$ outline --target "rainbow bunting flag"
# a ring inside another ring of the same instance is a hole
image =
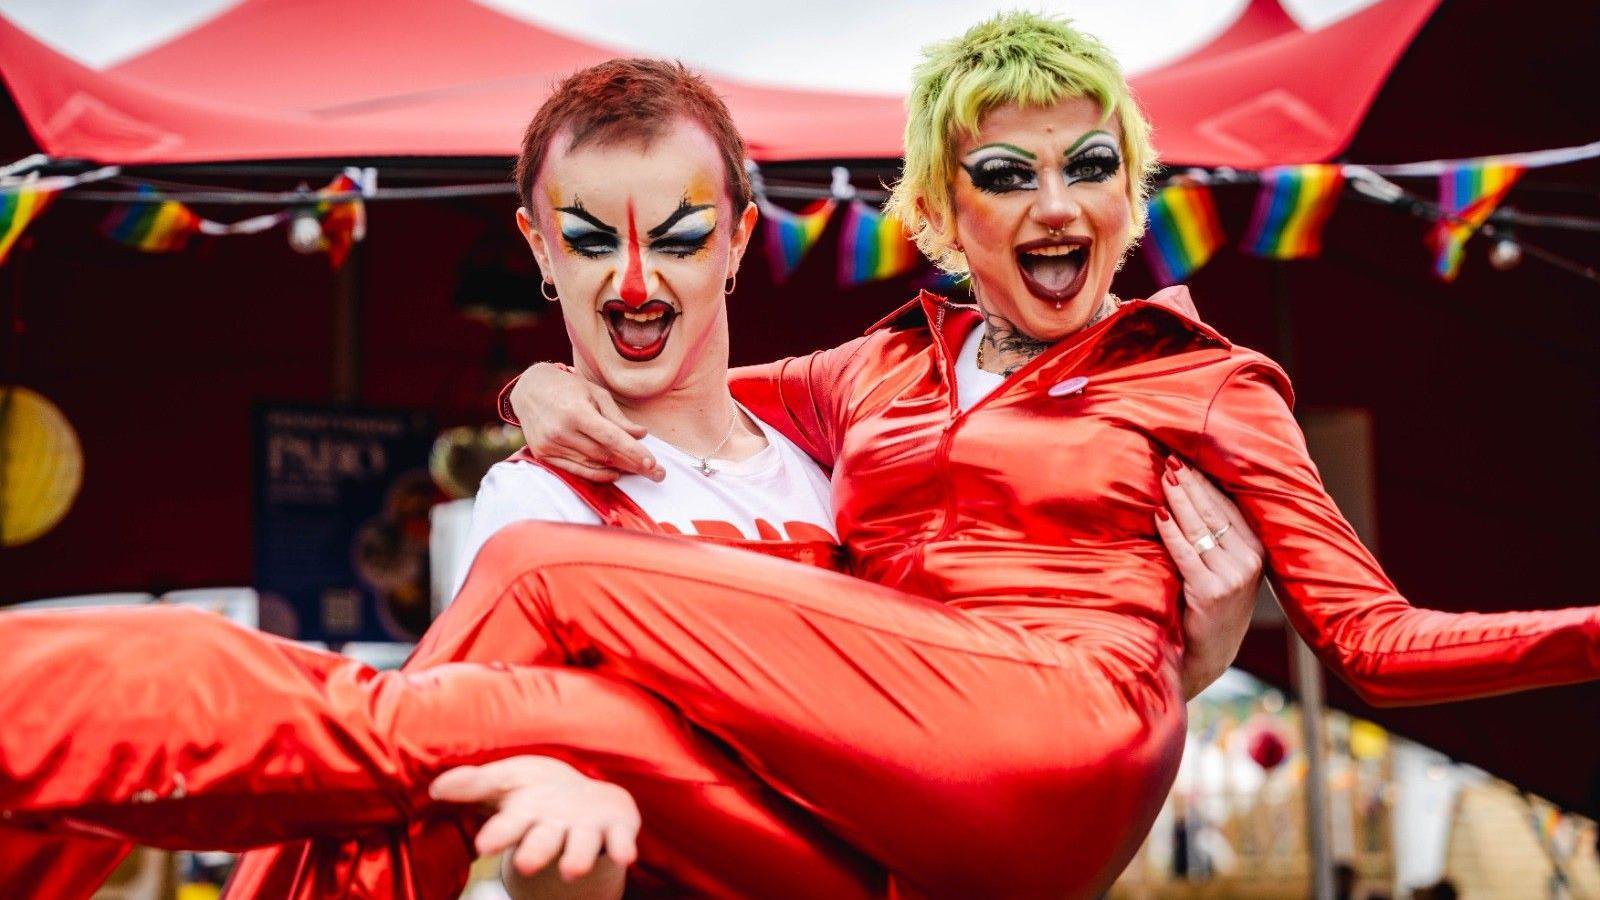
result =
[[[0,193],[0,263],[3,263],[10,251],[29,223],[39,216],[54,198],[55,189],[24,186],[16,190]]]
[[[364,203],[359,196],[348,200],[333,200],[328,197],[361,190],[360,184],[348,174],[341,174],[326,187],[317,193],[324,198],[319,201],[314,211],[322,226],[323,234],[323,246],[329,257],[330,263],[335,270],[342,266],[354,244],[364,239],[366,230],[366,223]]]
[[[1261,187],[1251,224],[1242,246],[1244,251],[1257,256],[1281,259],[1306,258],[1319,255],[1322,229],[1337,202],[1344,180],[1341,166],[1324,164],[1309,164],[1265,169],[1261,174]]]
[[[1148,203],[1148,231],[1144,244],[1147,259],[1162,287],[1182,281],[1208,261],[1225,240],[1211,192],[1207,185],[1179,182],[1162,189]]]
[[[1521,166],[1486,160],[1459,167],[1440,176],[1440,207],[1444,217],[1434,227],[1429,236],[1429,242],[1436,254],[1434,267],[1435,275],[1445,282],[1453,281],[1459,273],[1465,244],[1501,202],[1524,171]]]
[[[819,240],[838,204],[832,199],[819,199],[799,212],[793,212],[774,205],[764,199],[759,201],[762,216],[766,223],[766,245],[774,280],[781,284],[794,273],[803,259]]]
[[[841,244],[839,275],[842,284],[852,286],[896,276],[911,270],[921,257],[916,247],[907,237],[900,221],[856,199],[850,203]]]
[[[183,250],[192,236],[200,231],[200,218],[181,202],[153,199],[160,195],[153,188],[144,185],[139,187],[138,194],[153,198],[147,202],[136,202],[114,207],[102,222],[101,230],[107,237],[145,252],[171,252]]]

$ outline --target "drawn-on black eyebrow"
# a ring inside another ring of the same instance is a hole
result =
[[[556,208],[556,211],[568,214],[586,221],[597,229],[613,236],[618,236],[617,230],[594,217],[585,210],[579,203],[578,205]]]
[[[680,206],[662,222],[647,232],[648,236],[652,239],[659,238],[668,232],[675,224],[683,218],[714,207],[714,204],[691,205],[685,197],[680,202]]]

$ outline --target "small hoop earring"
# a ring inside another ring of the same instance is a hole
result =
[[[548,302],[559,302],[559,294],[555,291],[553,281],[541,280],[540,293]]]
[[[737,279],[737,271],[735,271],[725,285],[724,292],[725,296],[730,295],[733,293],[736,287]]]

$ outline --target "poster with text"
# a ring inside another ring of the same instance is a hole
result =
[[[415,640],[429,624],[428,510],[439,498],[426,467],[434,430],[427,414],[403,411],[270,404],[254,410],[254,582],[262,598],[262,629],[299,639],[329,642]]]

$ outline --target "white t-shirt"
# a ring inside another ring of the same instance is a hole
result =
[[[982,370],[977,365],[978,348],[985,330],[980,322],[965,339],[955,362],[955,373],[959,408],[963,411],[969,410],[1003,384],[1007,378],[1003,375]]]
[[[615,485],[657,523],[687,535],[709,535],[748,540],[837,540],[831,504],[831,487],[826,473],[792,442],[751,415],[766,437],[769,445],[751,458],[739,461],[712,459],[713,475],[699,472],[699,459],[649,434],[642,441],[667,473],[660,484],[638,475],[624,475]],[[599,525],[602,519],[560,479],[543,467],[527,462],[502,462],[492,467],[481,482],[465,536],[455,556],[457,570],[449,597],[458,592],[478,551],[499,530],[512,522],[532,520]]]

